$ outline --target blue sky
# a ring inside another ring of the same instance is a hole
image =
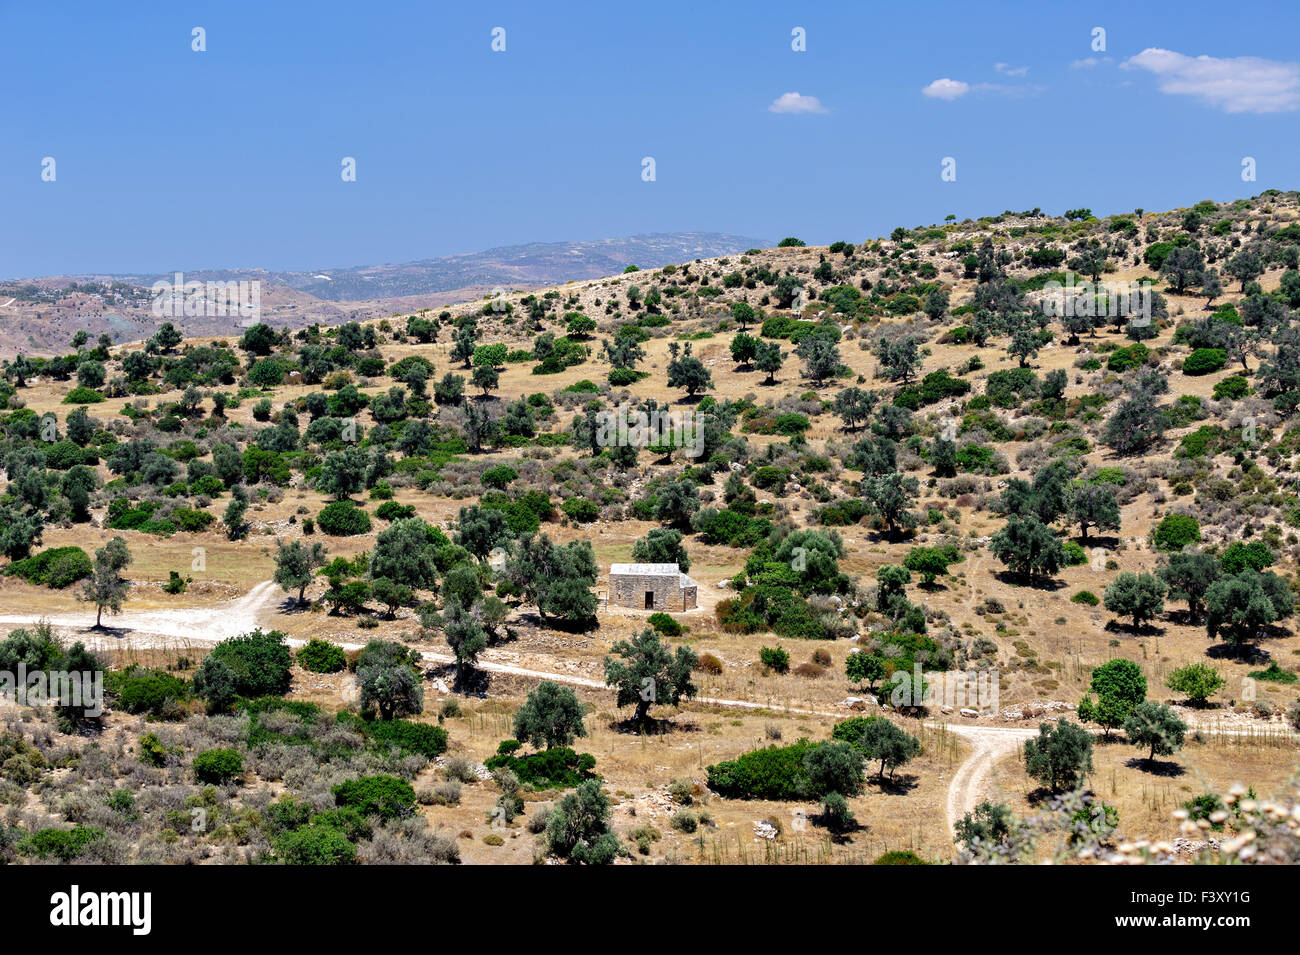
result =
[[[0,1],[2,120],[0,124],[0,276],[238,267],[313,269],[403,261],[515,243],[693,230],[854,242],[902,226],[1028,208],[1159,209],[1297,186],[1300,71],[1295,43],[1300,11],[1284,4],[1188,2],[1144,11],[1127,4],[825,3],[478,4],[177,2],[24,4]],[[957,161],[957,181],[941,182],[940,163],[948,155]],[[1242,182],[1241,160],[1255,157],[1258,181]],[[191,29],[205,28],[207,52],[191,51]],[[357,181],[341,181],[341,160],[355,157]],[[505,28],[506,52],[493,53],[491,30]],[[806,29],[806,52],[790,49],[795,26]],[[56,181],[41,181],[43,158],[55,158]],[[1092,29],[1106,29],[1106,52],[1094,52]],[[641,180],[645,156],[655,157],[655,182]]]

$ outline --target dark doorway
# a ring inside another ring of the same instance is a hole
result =
[[[645,609],[650,610],[654,609],[654,591],[646,591],[645,596]]]

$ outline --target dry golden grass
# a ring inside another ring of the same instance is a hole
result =
[[[1093,754],[1094,770],[1087,784],[1097,798],[1118,810],[1119,836],[1125,839],[1173,840],[1181,835],[1171,814],[1193,798],[1206,793],[1224,794],[1236,782],[1253,789],[1260,799],[1281,798],[1293,793],[1300,780],[1300,742],[1276,729],[1238,736],[1208,732],[1189,734],[1185,748],[1173,756],[1158,758],[1153,766],[1147,764],[1144,752],[1128,744],[1119,733],[1108,742],[1098,737]],[[1026,772],[1019,754],[1000,760],[993,769],[989,798],[1006,803],[1018,817],[1038,812],[1043,790]]]

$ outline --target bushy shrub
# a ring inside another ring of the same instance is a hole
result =
[[[414,811],[415,795],[412,786],[404,780],[390,775],[365,776],[334,786],[332,790],[337,807],[355,809],[364,816],[377,816],[386,820],[410,815]]]
[[[233,749],[216,748],[197,753],[193,761],[193,769],[198,782],[224,785],[239,775],[243,769],[241,753]]]
[[[173,751],[163,744],[157,734],[150,732],[142,735],[139,740],[139,755],[140,761],[148,765],[160,768],[166,764],[167,758]]]
[[[350,864],[355,861],[356,848],[341,830],[331,825],[320,825],[312,824],[277,834],[273,842],[276,856],[283,863],[289,865],[341,865]]]
[[[62,863],[70,863],[85,851],[90,845],[104,836],[104,832],[101,828],[76,825],[68,830],[50,828],[39,830],[21,841],[17,847],[17,851],[24,856],[34,856],[42,859],[52,857]]]
[[[1178,551],[1190,544],[1201,541],[1199,521],[1195,517],[1179,513],[1170,513],[1164,517],[1152,533],[1152,541],[1158,550],[1167,551]]]
[[[234,676],[235,692],[244,697],[278,696],[287,692],[291,684],[292,654],[285,641],[285,633],[278,631],[263,632],[260,628],[247,634],[225,640],[215,646],[208,656],[230,667]]]
[[[325,506],[317,517],[317,522],[321,530],[328,535],[344,537],[368,533],[371,529],[371,520],[368,514],[353,502],[345,500],[333,502]]]
[[[224,482],[215,475],[205,475],[191,482],[188,489],[191,495],[198,496],[217,497],[226,490]]]
[[[206,530],[216,519],[215,515],[207,511],[182,507],[177,507],[172,510],[170,518],[182,532],[200,532]]]
[[[1064,558],[1064,564],[1067,566],[1079,566],[1088,562],[1087,554],[1083,547],[1075,541],[1067,540],[1062,545],[1062,550]]]
[[[786,801],[803,798],[807,784],[805,756],[818,745],[802,738],[796,743],[782,747],[768,747],[743,754],[736,759],[707,766],[708,787],[725,798],[738,798]]]
[[[670,819],[670,823],[673,828],[685,834],[690,834],[697,831],[699,823],[698,817],[692,812],[685,810],[681,810],[673,815]]]
[[[104,402],[105,398],[100,392],[90,388],[78,386],[70,390],[63,400],[64,404],[87,404]]]
[[[1150,350],[1140,342],[1133,345],[1117,348],[1109,355],[1106,364],[1108,370],[1121,373],[1141,366],[1150,358]]]
[[[500,744],[497,754],[485,760],[484,765],[489,770],[505,769],[513,772],[521,784],[538,789],[554,789],[571,788],[594,776],[595,758],[589,754],[579,754],[567,747],[554,747],[528,756],[520,757],[513,755],[520,747],[519,740],[506,740]]]
[[[608,381],[612,386],[621,387],[633,384],[640,380],[644,373],[638,372],[634,369],[630,368],[613,368],[608,375]]]
[[[1182,372],[1187,375],[1204,375],[1220,370],[1226,365],[1227,357],[1225,350],[1218,348],[1197,348],[1192,351],[1184,361],[1182,365]]]
[[[694,669],[712,675],[719,675],[723,672],[724,668],[720,659],[713,654],[706,652],[698,656]]]
[[[986,380],[985,396],[993,405],[1006,408],[1015,408],[1024,400],[1038,393],[1038,379],[1032,370],[1027,368],[1015,368],[991,373]]]
[[[325,673],[336,673],[346,668],[346,655],[342,649],[333,643],[318,639],[312,639],[298,651],[296,655],[299,666],[312,672]]]
[[[119,707],[130,714],[160,716],[181,714],[169,712],[169,704],[176,704],[185,699],[187,695],[186,683],[174,676],[160,671],[145,669],[133,665],[119,671],[110,671],[106,676],[106,687],[116,695]]]
[[[415,507],[411,505],[403,505],[391,499],[383,503],[376,509],[375,516],[380,519],[389,522],[413,517],[417,514]]]
[[[774,648],[760,647],[760,662],[766,669],[779,674],[788,673],[790,666],[789,655],[787,651],[779,647]]]
[[[354,714],[344,712],[337,715],[338,721],[358,731],[370,742],[385,750],[392,746],[402,753],[420,755],[430,759],[438,757],[446,751],[449,736],[443,727],[433,724],[419,723],[403,719],[384,720],[363,718]]]
[[[580,523],[589,523],[596,520],[599,516],[599,506],[584,498],[575,497],[567,500],[562,504],[562,509],[569,518]]]
[[[1213,396],[1216,400],[1237,399],[1247,396],[1251,390],[1248,380],[1240,374],[1234,374],[1215,383],[1213,390]]]
[[[681,624],[668,614],[661,612],[656,612],[647,619],[648,624],[663,636],[674,637],[680,636],[683,631]]]
[[[62,589],[91,575],[93,568],[93,563],[90,557],[82,548],[75,546],[49,548],[28,558],[11,562],[4,570],[4,575],[20,577],[34,584],[42,584],[53,589]]]

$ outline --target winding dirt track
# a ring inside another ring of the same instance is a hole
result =
[[[126,641],[141,647],[164,645],[167,638],[213,644],[256,628],[272,606],[285,599],[274,581],[266,581],[252,588],[247,595],[219,607],[182,610],[128,612],[108,619],[108,629],[98,631],[86,625],[91,614],[43,616],[51,625],[72,632],[92,648],[122,647]],[[948,723],[947,729],[970,744],[971,751],[955,771],[947,793],[946,819],[950,832],[956,821],[975,808],[982,797],[987,797],[988,778],[994,762],[1019,748],[1037,729]],[[556,673],[480,660],[481,670],[604,690],[604,682],[561,672]],[[696,702],[723,707],[748,710],[772,709],[768,703],[697,696]],[[792,714],[844,718],[845,712],[782,708]],[[0,625],[30,625],[39,618],[30,616],[0,615]],[[450,654],[423,652],[420,656],[429,663],[448,664],[455,662]],[[360,650],[364,644],[340,643],[344,650]],[[299,647],[305,641],[289,639],[288,644]]]

